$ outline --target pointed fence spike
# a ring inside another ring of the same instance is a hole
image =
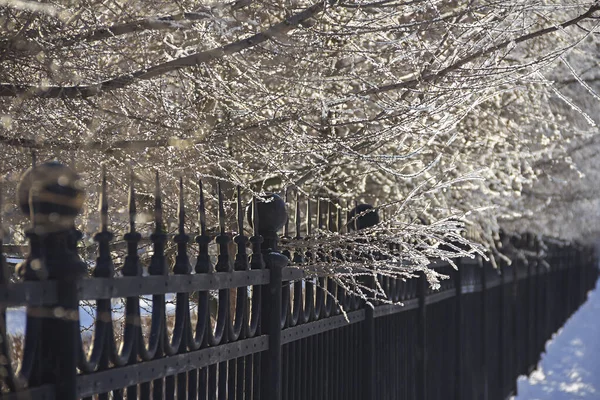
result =
[[[318,198],[317,203],[317,229],[322,229],[323,227],[322,206],[322,202],[321,198]]]
[[[155,227],[157,232],[162,230],[163,219],[161,190],[160,186],[159,173],[157,169],[155,172],[155,208],[154,212],[155,216]]]
[[[326,213],[326,229],[331,232],[332,230],[332,223],[331,204],[332,206],[331,200],[328,200],[327,202]]]
[[[312,232],[312,223],[311,206],[311,202],[310,198],[307,198],[307,209],[306,220],[307,236],[310,236]]]
[[[4,181],[2,177],[0,177],[0,240],[1,242],[3,238],[2,234],[3,234],[2,228],[3,229],[2,223],[3,221],[3,192],[2,194],[3,187],[3,183]],[[0,249],[0,253],[2,251],[1,247]]]
[[[148,273],[151,275],[168,275],[168,268],[166,263],[165,250],[166,235],[163,226],[163,213],[161,192],[158,169],[155,173],[156,178],[155,183],[155,229],[150,238],[153,244],[153,253],[150,260],[150,264],[148,267]]]
[[[241,199],[241,189],[239,185],[238,185],[236,189],[237,199],[237,213],[238,231],[238,235],[243,235],[243,226],[244,212]]]
[[[345,224],[343,225],[345,230],[345,233],[349,233],[350,230],[348,225],[350,222],[350,218],[351,202],[350,200],[346,200],[346,207],[345,220]]]
[[[142,268],[139,262],[139,259],[137,246],[141,238],[140,234],[136,232],[135,223],[136,225],[136,215],[137,211],[136,206],[134,180],[134,175],[133,168],[130,168],[129,173],[129,188],[128,203],[129,223],[130,227],[129,232],[124,235],[124,238],[127,243],[127,253],[123,267],[121,271],[124,276],[142,276]]]
[[[257,197],[253,195],[252,200],[252,207],[251,212],[252,220],[253,236],[249,239],[252,244],[252,254],[250,260],[250,265],[251,269],[263,269],[265,266],[261,251],[261,245],[263,242],[263,237],[259,235],[259,216],[257,208],[258,203],[257,201]]]
[[[184,198],[184,194],[183,177],[179,177],[179,191],[178,214],[178,223],[179,221],[178,231],[181,235],[185,234],[185,213]]]
[[[296,191],[296,196],[295,205],[296,209],[295,218],[295,222],[296,238],[300,238],[301,236],[301,219],[300,204],[300,200],[299,191]]]
[[[221,186],[221,182],[219,181],[217,182],[218,198],[218,207],[219,205],[218,212],[220,232],[222,234],[226,233],[225,232],[225,215],[223,197]]]
[[[341,233],[342,233],[342,220],[341,205],[341,201],[337,208],[336,209],[336,232]]]
[[[3,178],[0,178],[0,283],[4,283],[8,282],[9,278],[9,274],[8,269],[5,262],[3,251],[4,247],[3,248],[4,230],[2,223],[3,221]]]
[[[101,174],[102,174],[101,183],[101,190],[99,202],[100,216],[100,231],[107,232],[108,226],[107,228],[108,222],[108,211],[107,188],[106,167],[103,163]]]
[[[199,180],[199,196],[198,213],[200,225],[200,234],[203,236],[207,235],[206,234],[206,219],[205,204],[203,192],[203,184],[201,180]]]
[[[196,273],[210,273],[214,272],[214,268],[212,264],[208,249],[209,244],[211,241],[210,237],[206,235],[206,221],[205,204],[202,180],[198,179],[199,191],[198,216],[200,227],[200,235],[196,236],[195,241],[199,246],[199,249],[194,269]]]
[[[134,176],[132,168],[130,171],[129,190],[128,206],[129,218],[130,232],[135,232],[136,215],[137,213],[135,197]]]
[[[112,233],[108,231],[108,206],[107,189],[106,168],[103,163],[101,171],[101,188],[99,202],[100,223],[99,232],[94,235],[94,239],[98,244],[98,256],[96,259],[96,265],[92,273],[93,277],[102,277],[106,278],[114,276],[114,267],[110,253],[109,244],[113,237]]]
[[[358,217],[358,204],[357,200],[354,200],[354,221],[353,221],[355,233],[358,229],[357,230],[358,222],[357,224]]]
[[[289,219],[286,219],[286,221],[284,227],[283,236],[285,237],[289,237]],[[287,186],[286,185],[284,198],[286,206],[288,205],[289,199],[289,187]]]
[[[253,197],[252,202],[252,217],[253,235],[255,236],[259,236],[259,217],[257,209],[258,204],[257,199],[256,197]]]
[[[177,244],[177,254],[175,259],[175,263],[173,267],[173,272],[176,274],[187,274],[191,273],[191,266],[187,252],[189,237],[185,232],[185,217],[184,194],[183,176],[179,176],[179,190],[178,213],[178,234],[173,238],[175,243]]]
[[[238,232],[236,236],[234,237],[234,241],[237,245],[237,251],[235,256],[234,265],[234,270],[247,270],[249,265],[248,264],[248,256],[246,250],[246,246],[248,242],[248,238],[244,234],[244,209],[242,201],[241,191],[241,187],[239,185],[236,187],[237,201],[237,212]]]

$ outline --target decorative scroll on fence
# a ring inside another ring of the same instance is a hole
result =
[[[435,292],[428,287],[424,276],[406,281],[374,275],[368,285],[380,284],[387,298],[371,307],[325,277],[316,280],[304,276],[303,268],[312,255],[305,250],[278,252],[278,230],[284,228],[283,240],[290,240],[284,201],[275,196],[269,204],[253,201],[249,211],[254,236],[244,237],[244,209],[239,188],[237,192],[238,235],[233,240],[238,249],[233,263],[229,256],[230,236],[226,233],[223,200],[219,195],[219,231],[214,240],[220,250],[215,265],[211,261],[202,186],[200,182],[198,214],[199,234],[195,239],[199,249],[195,260],[189,260],[182,181],[180,186],[176,260],[171,269],[167,266],[160,185],[157,176],[154,209],[153,253],[147,268],[142,267],[137,251],[141,236],[136,230],[136,195],[132,179],[129,196],[129,231],[125,236],[128,254],[117,277],[109,249],[112,236],[109,225],[105,178],[102,183],[100,230],[96,235],[98,254],[94,269],[86,277],[77,254],[78,232],[71,228],[56,232],[38,228],[54,214],[75,216],[44,202],[59,197],[75,207],[74,192],[48,185],[27,196],[34,227],[28,234],[31,253],[18,269],[21,281],[11,283],[4,260],[0,272],[0,400],[148,399],[265,399],[322,399],[504,399],[514,392],[517,375],[530,373],[549,338],[585,300],[598,275],[591,250],[566,243],[550,242],[544,259],[537,252],[496,269],[480,259],[461,259],[457,270],[442,261],[432,261],[432,267],[449,276]],[[20,360],[14,360],[6,325],[6,308],[26,305],[27,317]],[[96,317],[91,344],[86,352],[79,326],[79,303],[85,300],[94,300]],[[118,298],[125,299],[124,328],[116,336],[111,301]],[[151,297],[150,330],[144,334],[140,302]],[[341,214],[328,216],[337,223],[325,223],[319,211],[318,226],[343,227]],[[176,293],[174,316],[167,312],[168,293]],[[211,318],[210,303],[211,291],[217,291],[218,306]],[[300,240],[300,211],[296,202],[296,239]],[[525,248],[531,244],[512,237],[514,247]]]

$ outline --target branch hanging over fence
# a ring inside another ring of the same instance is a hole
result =
[[[273,26],[264,31],[247,38],[216,48],[204,51],[183,57],[148,68],[143,69],[116,77],[99,83],[85,86],[51,86],[47,87],[24,84],[14,84],[8,83],[0,84],[0,96],[7,97],[15,97],[21,95],[25,95],[33,97],[54,98],[85,98],[98,95],[103,92],[123,88],[132,84],[137,80],[147,80],[187,67],[201,65],[245,50],[270,40],[275,36],[285,34],[302,23],[318,14],[324,10],[326,2],[321,1]]]
[[[512,44],[519,44],[538,37],[575,25],[584,20],[593,17],[593,14],[600,9],[600,4],[596,3],[586,12],[576,17],[561,24],[539,30],[519,37],[515,39],[507,40],[498,44],[476,52],[463,58],[443,69],[437,72],[423,75],[397,83],[373,88],[356,92],[352,95],[359,96],[372,95],[401,89],[405,89],[414,87],[419,83],[429,81],[440,78],[474,60],[478,58],[506,48]],[[346,99],[332,105],[345,103],[347,99]]]

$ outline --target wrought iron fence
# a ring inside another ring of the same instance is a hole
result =
[[[558,242],[549,242],[544,258],[537,251],[496,269],[481,259],[460,259],[457,271],[446,262],[432,261],[432,267],[449,276],[436,291],[429,288],[424,276],[406,281],[373,275],[364,284],[381,286],[391,304],[381,301],[369,306],[325,277],[306,278],[303,267],[307,257],[304,251],[278,253],[278,231],[288,218],[282,200],[252,205],[253,237],[244,237],[244,212],[238,189],[238,235],[233,239],[238,248],[233,264],[229,258],[230,236],[224,231],[223,200],[219,199],[220,231],[215,240],[220,250],[215,266],[211,263],[202,189],[199,194],[199,234],[195,239],[199,249],[193,268],[188,254],[190,238],[184,228],[185,212],[181,195],[178,214],[177,255],[172,269],[167,266],[160,189],[156,191],[153,254],[145,274],[136,249],[142,237],[135,229],[135,192],[132,185],[129,198],[130,221],[125,262],[117,277],[108,247],[112,238],[107,221],[106,184],[104,180],[101,207],[101,226],[96,238],[99,256],[90,277],[77,254],[78,233],[72,228],[55,232],[30,230],[30,256],[17,268],[21,281],[12,283],[4,261],[0,273],[0,372],[2,400],[147,399],[295,399],[504,399],[515,392],[516,377],[532,371],[548,339],[585,300],[587,292],[595,285],[598,273],[591,249]],[[16,370],[6,328],[6,308],[26,305],[27,313],[22,353]],[[82,300],[94,300],[96,320],[90,347],[86,352],[79,328],[78,306]],[[34,219],[57,210],[44,202],[54,197],[38,193],[27,197]],[[125,321],[121,337],[115,335],[111,299],[125,298]],[[149,333],[144,335],[139,302],[150,295],[152,300]],[[168,293],[175,293],[175,316],[169,317],[166,306]],[[209,309],[211,291],[217,291],[218,306],[214,320]],[[532,244],[513,238],[514,247],[526,248]],[[62,191],[60,195],[75,198],[78,193]],[[197,311],[196,322],[191,312],[192,305]]]

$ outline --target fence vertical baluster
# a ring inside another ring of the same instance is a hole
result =
[[[203,188],[203,184],[201,180],[198,181],[199,192],[198,211],[199,235],[196,236],[195,241],[198,245],[198,253],[194,269],[197,274],[209,274],[214,272],[208,249],[211,239],[207,234],[205,204]],[[210,328],[209,295],[208,291],[201,291],[197,293],[198,312],[197,310],[197,324],[195,330],[194,342],[197,347],[204,348],[208,346],[208,337]],[[190,386],[194,385],[192,378],[197,379],[197,390],[198,400],[206,400],[208,388],[208,367],[204,367],[196,371],[197,372],[190,379]]]
[[[519,333],[518,328],[519,313],[518,300],[519,283],[518,282],[519,278],[518,271],[521,263],[516,261],[513,265],[513,280],[511,286],[511,305],[512,327],[511,335],[512,353],[513,358],[512,367],[513,389],[514,395],[517,395],[517,388],[515,379],[517,374],[519,373],[520,365],[520,360],[518,346]]]
[[[427,315],[426,306],[427,280],[424,272],[420,272],[418,279],[418,302],[419,306],[418,311],[418,338],[417,342],[418,346],[417,353],[417,391],[418,399],[427,399],[427,382],[426,380],[427,374]]]
[[[290,372],[295,366],[290,365],[290,353],[293,346],[293,342],[282,347],[282,365],[286,367],[282,372],[282,398],[288,399]],[[287,328],[291,322],[291,314],[290,301],[291,295],[289,282],[283,282],[281,289],[282,304],[281,311],[281,329]],[[289,218],[286,218],[283,228],[283,235],[280,242],[285,245],[289,243],[290,239],[289,232]],[[284,203],[287,208],[289,201],[289,187],[284,188]],[[289,260],[291,260],[291,252],[286,248],[280,253],[283,255]]]
[[[278,230],[282,228],[287,218],[285,203],[279,196],[271,193],[269,202],[253,202],[254,216],[259,216],[259,233],[264,239],[262,250],[266,262],[266,266],[270,273],[270,282],[262,288],[264,302],[262,304],[262,326],[268,335],[269,347],[262,361],[261,369],[260,400],[280,400],[282,396],[282,349],[281,345],[282,307],[282,268],[286,266],[289,261],[286,257],[278,252],[277,244],[278,240]]]
[[[228,246],[231,240],[225,231],[225,215],[223,195],[220,181],[217,182],[218,200],[218,204],[219,234],[216,239],[219,249],[218,259],[215,268],[217,272],[231,273],[231,266],[229,258]],[[222,330],[221,339],[219,343],[221,345],[228,343],[233,329],[231,324],[230,305],[230,289],[219,289],[219,303],[217,325],[217,330]],[[218,364],[218,396],[219,400],[226,400],[228,387],[228,362],[223,361]]]
[[[93,277],[111,278],[114,274],[114,266],[110,255],[109,244],[113,237],[112,233],[108,232],[108,210],[107,187],[106,173],[105,166],[102,166],[101,189],[99,202],[100,220],[100,227],[99,232],[94,235],[94,239],[98,244],[98,256],[96,260],[96,265],[92,272]],[[109,369],[111,348],[114,342],[111,299],[98,299],[96,302],[96,330],[94,340],[95,347],[98,335],[102,334],[103,338],[99,339],[101,350],[101,354],[98,369],[103,370]],[[97,397],[101,400],[110,398],[108,393],[102,393]],[[112,396],[119,397],[120,393],[114,391]]]
[[[482,363],[481,365],[483,376],[482,386],[483,392],[483,400],[488,400],[488,370],[489,366],[488,357],[489,350],[488,349],[487,326],[487,319],[488,309],[487,305],[489,298],[487,277],[485,265],[480,257],[478,257],[478,264],[481,275],[482,284],[480,309],[481,313],[481,326],[480,324],[481,332],[481,341],[482,345],[481,350],[481,359]]]
[[[305,382],[305,392],[308,399],[316,399],[317,394],[318,376],[318,365],[316,365],[316,352],[317,338],[315,334],[305,339],[304,353],[305,353],[307,377],[308,378]],[[316,312],[316,298],[314,278],[310,276],[305,279],[306,292],[305,296],[306,300],[306,305],[305,314],[307,322],[311,322],[317,320],[318,316]],[[307,197],[306,212],[306,240],[310,242],[313,238],[312,231],[313,208],[311,206],[311,199]],[[316,259],[315,250],[310,244],[307,244],[306,259],[309,265],[314,263]]]
[[[248,238],[244,235],[244,213],[241,195],[241,188],[237,186],[236,191],[237,197],[236,201],[237,211],[238,234],[234,238],[237,248],[234,265],[234,270],[239,271],[248,271],[249,267],[248,262],[248,257],[246,251],[246,246],[248,242]],[[245,339],[248,335],[249,312],[248,307],[248,286],[237,287],[236,296],[236,311],[234,331],[237,340]],[[250,368],[251,356],[237,358],[235,367],[237,383],[236,384],[235,393],[229,394],[232,399],[234,394],[237,400],[242,400],[244,396],[244,381],[246,374],[246,370]]]
[[[252,246],[252,254],[250,260],[251,269],[261,270],[265,268],[265,264],[261,248],[264,239],[259,233],[259,229],[261,222],[259,216],[256,197],[252,197],[251,216],[249,222],[253,229],[253,235],[250,239]],[[263,319],[267,317],[263,314],[262,288],[259,286],[253,286],[252,291],[252,303],[250,329],[251,333],[251,337],[262,335],[264,330],[263,325]],[[247,375],[246,384],[252,383],[252,399],[257,400],[261,399],[261,377],[262,353],[256,353],[252,355],[252,379],[250,380]]]
[[[498,362],[499,366],[498,387],[500,391],[499,396],[506,396],[505,389],[505,379],[506,359],[506,355],[504,354],[506,330],[505,311],[505,296],[506,274],[506,263],[502,260],[500,267],[500,274],[499,303],[498,307],[499,311],[499,339],[497,353],[499,358]]]
[[[178,232],[173,239],[177,246],[177,252],[173,269],[173,273],[177,275],[186,275],[190,274],[192,270],[187,251],[190,238],[185,231],[185,215],[184,192],[183,178],[179,176],[179,192],[177,216],[178,222]],[[191,334],[190,311],[189,299],[190,293],[186,292],[176,293],[176,323],[173,334],[173,342],[179,341],[176,351],[179,354],[185,353],[190,345],[192,339]],[[188,372],[177,373],[176,381],[177,399],[185,399],[188,391]]]
[[[462,310],[463,304],[462,287],[463,261],[459,260],[457,268],[454,272],[455,286],[455,305],[456,309],[455,318],[455,337],[456,365],[454,366],[455,378],[455,392],[454,394],[455,400],[462,400],[462,390],[463,352],[462,339],[463,333]]]
[[[307,396],[306,387],[308,377],[306,353],[306,339],[302,339],[297,341],[295,352],[298,373],[294,377],[294,385],[292,389],[293,400],[301,400]],[[296,324],[303,324],[307,322],[307,313],[308,301],[306,298],[305,286],[306,279],[302,278],[294,283],[294,312],[297,313]],[[300,192],[297,187],[295,199],[295,238],[298,243],[303,239],[301,229],[302,222],[301,218],[300,199]],[[299,244],[294,250],[294,256],[293,260],[294,264],[299,266],[306,262],[302,248]]]
[[[136,231],[135,224],[137,211],[136,209],[134,179],[134,174],[130,169],[129,176],[128,211],[129,217],[129,230],[124,236],[124,240],[127,244],[127,252],[121,272],[123,276],[138,277],[142,277],[142,269],[137,251],[138,244],[141,239],[141,235]],[[131,331],[131,344],[132,348],[128,360],[128,364],[135,364],[138,360],[139,349],[144,345],[140,323],[139,299],[138,295],[126,298],[126,325],[125,329]],[[137,385],[129,385],[126,390],[127,398],[137,399],[138,391]],[[145,388],[144,393],[149,393],[149,382],[147,383],[140,383],[140,386]],[[141,395],[142,400],[148,398]],[[126,339],[130,335],[125,335]]]
[[[168,273],[164,251],[166,239],[166,235],[164,231],[163,220],[162,195],[161,191],[158,171],[155,171],[154,214],[154,230],[150,238],[153,244],[153,252],[148,269],[149,275],[162,276],[166,276]],[[168,340],[167,333],[166,300],[164,294],[154,294],[152,297],[152,320],[157,318],[161,321],[156,324],[152,324],[151,337],[158,337],[158,346],[153,358],[157,359],[165,356],[164,348],[166,340]],[[154,400],[163,399],[165,382],[163,378],[159,378],[152,381],[152,391]]]
[[[87,271],[87,267],[77,253],[77,242],[81,236],[75,228],[74,221],[83,204],[83,195],[77,174],[67,167],[57,162],[50,162],[32,167],[23,177],[18,190],[19,202],[22,210],[30,215],[33,228],[28,233],[31,245],[30,253],[25,261],[17,266],[17,273],[27,280],[38,280],[47,278],[56,282],[57,300],[55,304],[43,305],[42,318],[29,316],[30,311],[40,313],[39,307],[35,310],[28,310],[25,344],[25,351],[21,371],[32,387],[41,384],[55,384],[55,398],[65,400],[74,400],[78,399],[77,380],[77,370],[80,349],[78,281]],[[49,200],[49,197],[62,199],[67,205]],[[28,349],[29,345],[34,343],[38,349]],[[34,361],[37,356],[42,358]]]

